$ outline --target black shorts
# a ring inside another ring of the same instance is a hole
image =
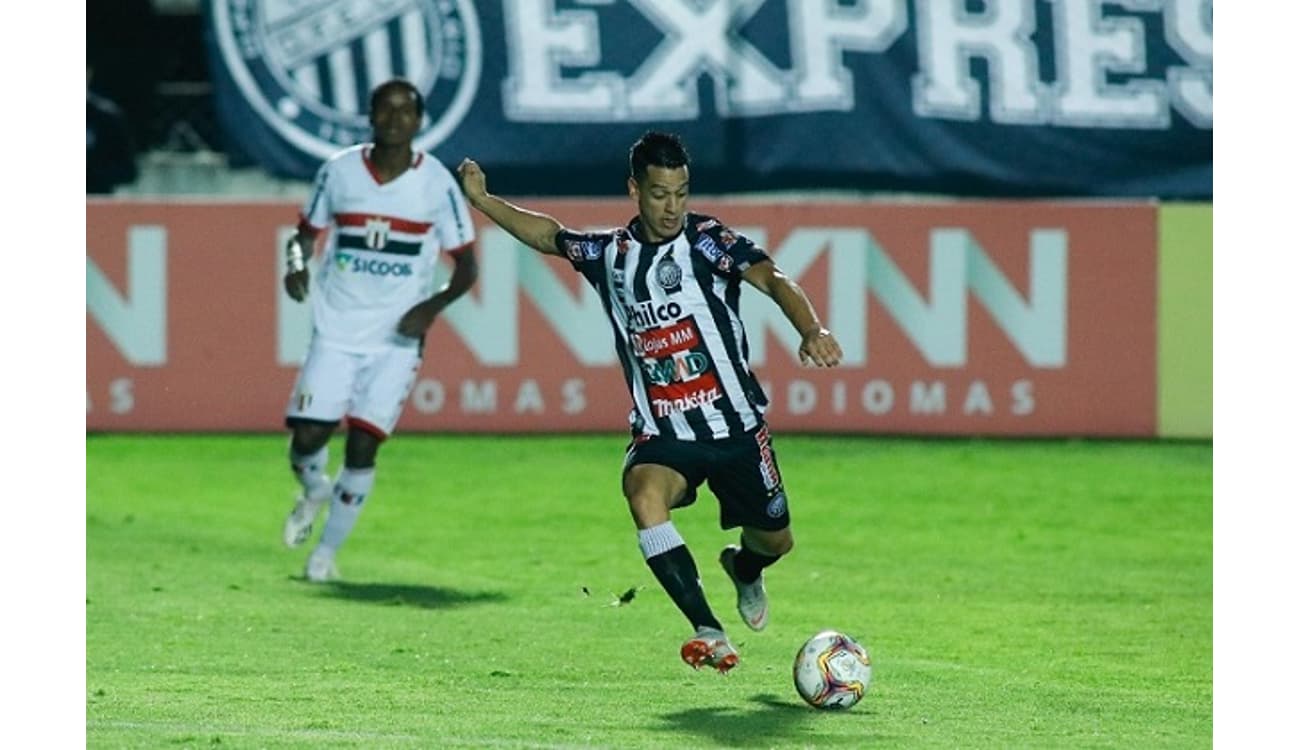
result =
[[[764,425],[744,435],[713,441],[684,441],[657,436],[634,441],[629,447],[624,466],[624,474],[633,466],[644,464],[662,465],[674,469],[686,479],[688,486],[686,494],[676,507],[688,506],[696,500],[698,487],[705,482],[719,501],[721,527],[726,530],[740,525],[774,532],[789,527],[790,519],[786,496],[768,428]]]

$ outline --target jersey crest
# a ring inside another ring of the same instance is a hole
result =
[[[365,229],[365,244],[367,248],[374,250],[382,250],[387,244],[389,231],[391,227],[390,222],[379,218],[370,218],[366,220]]]

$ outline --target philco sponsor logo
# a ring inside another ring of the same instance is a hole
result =
[[[482,65],[482,42],[473,0],[315,0],[309,3],[274,0],[212,0],[213,30],[222,58],[242,96],[261,119],[290,145],[321,160],[342,148],[368,139],[370,131],[367,106],[370,91],[390,76],[410,80],[423,93],[427,113],[414,140],[414,149],[431,150],[446,139],[466,115],[477,91]]]
[[[633,306],[626,306],[626,312],[630,323],[635,329],[643,330],[666,324],[674,323],[682,317],[682,310],[678,302],[670,302],[656,305],[653,301],[645,301]]]

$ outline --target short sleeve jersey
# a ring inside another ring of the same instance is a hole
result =
[[[395,331],[403,313],[432,294],[437,259],[441,252],[458,253],[470,248],[475,237],[470,215],[459,185],[442,163],[427,153],[415,152],[411,166],[397,178],[381,184],[369,157],[371,146],[365,143],[342,151],[321,165],[310,196],[302,209],[301,221],[317,231],[332,226],[317,277],[318,289],[312,297],[314,334],[332,345],[354,351],[374,351],[390,344],[411,344]]]
[[[613,331],[616,349],[633,403],[629,418],[634,436],[663,436],[686,441],[722,439],[760,427],[768,400],[748,365],[748,344],[739,313],[741,274],[752,265],[769,257],[751,241],[710,216],[689,213],[683,231],[665,243],[645,243],[638,218],[624,228],[594,233],[559,232],[555,244],[600,295]]]

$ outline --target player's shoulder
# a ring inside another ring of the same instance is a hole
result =
[[[443,190],[450,186],[459,189],[459,181],[447,166],[439,159],[431,153],[426,151],[416,151],[415,171],[436,190]]]
[[[711,215],[694,212],[688,212],[686,219],[686,226],[691,230],[693,234],[706,233],[706,232],[715,234],[728,228],[719,218]]]
[[[440,179],[454,179],[451,170],[439,159],[432,153],[428,151],[418,150],[416,153],[416,159],[415,166],[416,170],[426,172],[429,176],[434,176]]]
[[[707,245],[720,242],[729,249],[739,241],[747,239],[716,217],[705,214],[690,212],[686,218],[686,235],[692,245]]]
[[[340,165],[350,163],[362,163],[364,152],[368,144],[357,144],[337,151],[325,160],[325,165]]]

